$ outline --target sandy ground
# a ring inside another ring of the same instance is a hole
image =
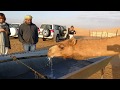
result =
[[[117,58],[116,58],[110,62],[105,68],[104,78],[107,79],[120,79],[120,60]],[[18,39],[10,38],[11,44],[11,50],[10,48],[9,53],[22,52],[23,50],[22,44],[20,43]],[[39,43],[38,41],[36,49],[38,50],[43,48],[44,47],[50,46],[56,44],[55,42],[51,40],[43,41],[41,40],[43,39],[39,39]],[[100,79],[101,77],[101,71],[99,71],[89,77],[88,79]],[[89,38],[87,37],[86,37],[87,39]]]
[[[100,31],[100,32],[104,31],[110,33],[118,33],[116,34],[120,35],[120,27],[115,27],[117,28],[101,28],[103,29],[99,28],[94,29],[80,28],[75,28],[77,34],[75,35],[78,36],[89,36],[91,31],[92,33],[94,31],[95,32]]]
[[[23,52],[23,47],[21,43],[22,42],[18,42],[20,41],[16,38],[17,39],[11,38],[10,37],[11,46],[11,50],[10,48],[8,53],[10,54],[10,53]],[[41,39],[40,38],[36,46],[37,51],[38,50],[44,47],[50,46],[55,44],[56,43],[52,40],[48,40],[44,41]]]

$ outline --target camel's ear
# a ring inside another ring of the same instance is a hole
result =
[[[70,39],[69,39],[68,43],[70,44],[68,45],[73,45],[71,46],[76,45],[77,41],[74,37]]]
[[[65,45],[61,43],[59,43],[58,46],[60,49],[64,49]]]

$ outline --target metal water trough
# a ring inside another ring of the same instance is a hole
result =
[[[46,53],[47,55],[47,50],[42,50],[38,51],[30,52],[24,53],[26,52],[20,53],[18,53],[4,56],[0,56],[0,79],[36,79],[35,71],[34,74],[30,69],[25,66],[26,65],[32,68],[32,69],[36,71],[40,74],[46,76],[47,78],[54,79],[84,79],[88,77],[96,72],[100,70],[104,71],[104,70],[105,66],[109,63],[112,58],[112,56],[99,57],[86,60],[81,60],[79,61],[71,59],[53,58],[52,61],[52,68],[50,65]],[[13,56],[16,56],[17,59],[16,61],[15,62]],[[104,72],[102,74],[102,79],[103,77]],[[18,60],[21,61],[19,62],[18,62],[17,60]],[[20,62],[25,64],[25,65],[22,64]]]

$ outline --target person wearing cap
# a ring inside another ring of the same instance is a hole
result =
[[[23,47],[26,52],[30,51],[34,51],[36,49],[36,45],[38,41],[38,27],[33,23],[32,22],[32,18],[34,18],[30,15],[26,15],[28,16],[25,16],[24,21],[20,26],[18,33],[18,37],[20,42],[22,43]]]
[[[10,34],[9,24],[5,22],[6,20],[5,14],[4,13],[0,13],[0,55],[6,55],[7,54],[9,49],[11,49],[10,41],[9,36],[11,33]]]

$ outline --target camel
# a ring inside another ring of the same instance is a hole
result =
[[[60,42],[53,46],[49,48],[47,55],[50,58],[57,57],[61,57],[65,59],[67,58],[71,58],[77,60],[85,60],[91,58],[103,56],[109,56],[119,54],[120,50],[120,36],[118,36],[116,37],[107,38],[101,39],[96,39],[92,40],[91,38],[91,40],[87,39],[89,40],[83,39],[75,39],[74,37],[70,39]]]

